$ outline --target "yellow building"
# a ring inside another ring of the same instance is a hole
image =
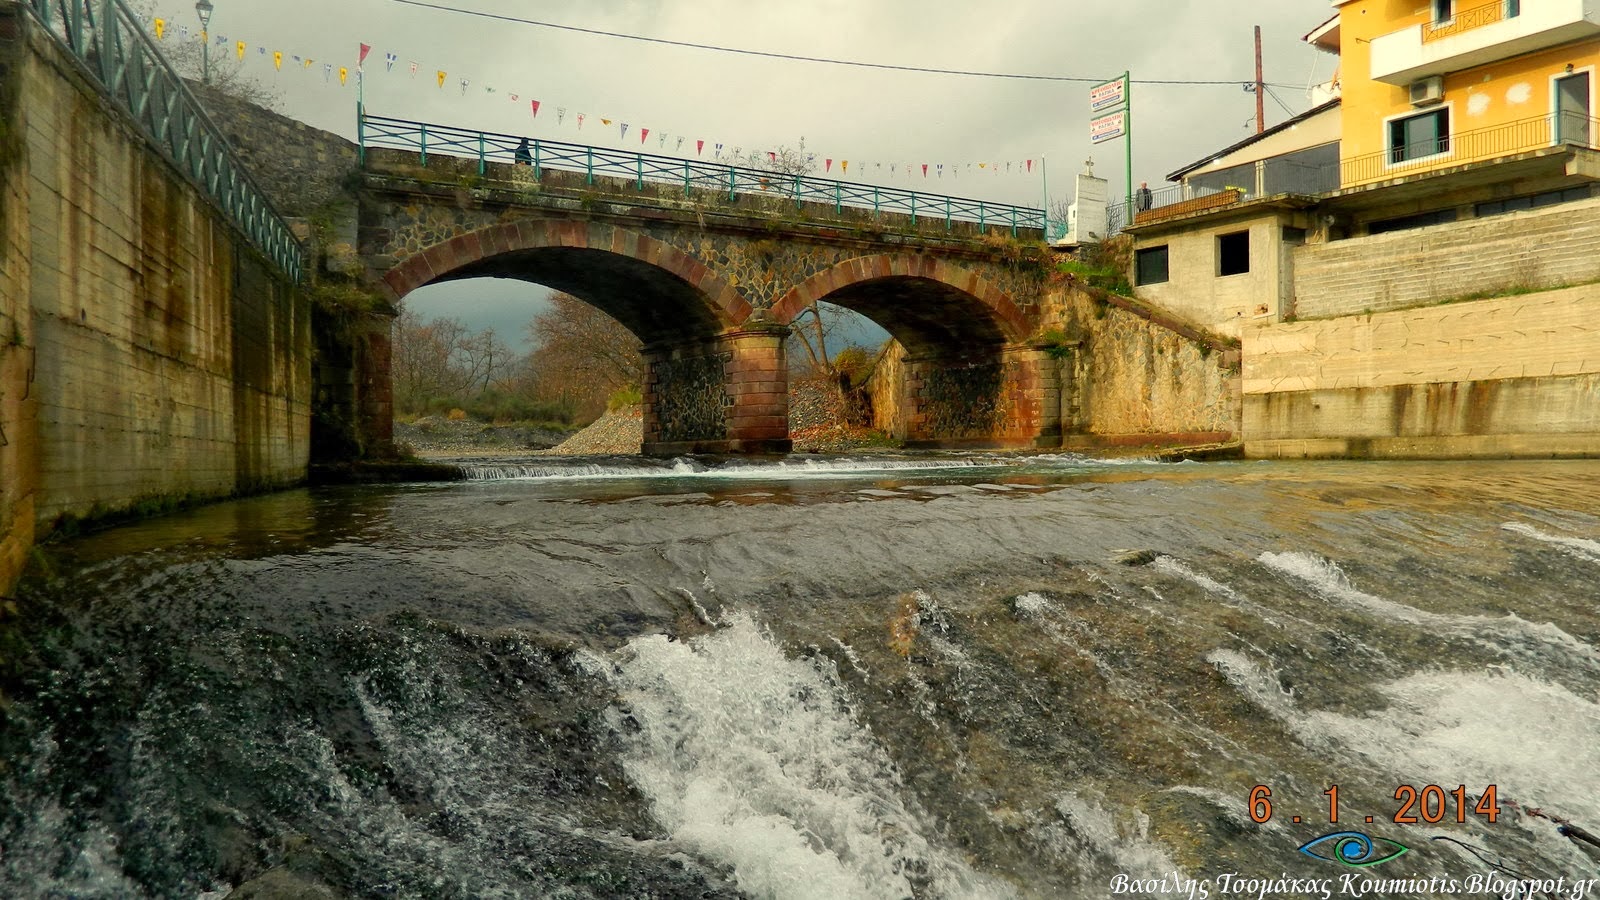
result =
[[[1340,53],[1342,90],[1341,182],[1349,187],[1450,168],[1565,144],[1594,147],[1596,134],[1595,72],[1600,60],[1600,4],[1593,0],[1334,0],[1338,17],[1310,36],[1314,44]]]

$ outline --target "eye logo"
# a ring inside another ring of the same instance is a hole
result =
[[[1299,847],[1299,851],[1315,858],[1338,863],[1351,867],[1367,867],[1390,861],[1408,852],[1410,848],[1386,838],[1373,838],[1361,832],[1347,831],[1331,833],[1314,839]],[[1389,846],[1379,848],[1375,842]],[[1319,845],[1327,845],[1319,851]]]

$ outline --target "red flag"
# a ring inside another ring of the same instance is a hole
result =
[[[641,126],[640,133],[640,141],[642,145],[649,134],[649,129]]]
[[[532,117],[536,117],[540,107],[540,101],[536,100],[531,100],[530,103],[531,113]]]
[[[924,177],[926,177],[928,170],[928,164],[922,164],[921,166]]]
[[[769,160],[775,163],[776,159],[776,155],[775,151],[769,151]]]
[[[831,167],[833,160],[830,158],[825,158],[825,173],[831,171]]]
[[[1026,162],[1027,167],[1027,171],[1031,173],[1032,160],[1028,159]]]
[[[703,151],[704,141],[702,140],[696,140],[696,147],[697,155],[702,155]]]
[[[359,45],[358,67],[364,66],[364,61],[371,49],[370,45],[363,43]]]

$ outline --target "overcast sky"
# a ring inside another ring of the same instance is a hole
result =
[[[1070,200],[1072,178],[1091,154],[1116,195],[1123,191],[1124,149],[1120,141],[1093,147],[1088,140],[1088,84],[903,72],[757,57],[587,34],[427,8],[394,0],[216,0],[210,35],[226,37],[229,57],[245,41],[247,70],[280,92],[284,114],[354,139],[357,45],[368,43],[364,99],[371,114],[692,158],[698,139],[711,159],[716,143],[751,151],[804,143],[836,175],[849,159],[848,179],[1034,206],[1049,197]],[[435,5],[609,32],[793,55],[940,69],[1110,79],[1133,72],[1134,180],[1160,184],[1166,173],[1248,136],[1253,126],[1254,98],[1241,87],[1253,78],[1252,25],[1263,26],[1268,126],[1309,107],[1307,87],[1330,77],[1337,61],[1302,44],[1299,38],[1333,13],[1328,0],[1004,0],[521,0],[425,0]],[[156,0],[171,40],[199,28],[193,4]],[[522,290],[485,305],[518,311]],[[1222,85],[1137,84],[1142,80],[1229,81]],[[520,327],[501,315],[496,328],[513,333]],[[273,68],[273,51],[284,53],[282,71]],[[350,69],[348,84],[339,86],[339,66]]]

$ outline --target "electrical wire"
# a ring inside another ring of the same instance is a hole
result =
[[[1283,108],[1286,113],[1292,118],[1298,114],[1285,103],[1269,85],[1266,89],[1268,95]]]
[[[775,59],[904,72],[1004,79],[1099,84],[1111,79],[1080,76],[1060,76],[986,72],[897,65],[788,54],[681,41],[608,31],[541,21],[456,7],[419,0],[389,0],[395,3],[438,11],[585,34],[673,46]],[[1245,80],[1161,80],[1134,79],[1132,83],[1142,85],[1237,85],[1251,83]],[[1274,84],[1279,87],[1290,88],[1296,86],[1284,84]]]

